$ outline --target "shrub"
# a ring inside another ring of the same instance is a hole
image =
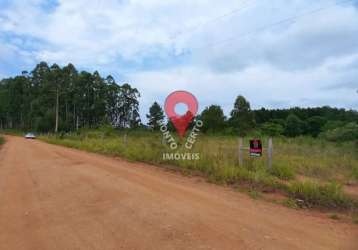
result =
[[[314,206],[322,207],[339,208],[337,207],[344,208],[348,208],[352,206],[352,200],[344,194],[342,190],[342,186],[334,182],[328,183],[329,184],[320,185],[314,182],[307,181],[305,182],[295,182],[289,186],[289,192],[294,198],[303,200],[307,206],[311,207]]]
[[[270,122],[266,122],[268,123],[264,123],[261,127],[262,132],[266,135],[273,136],[277,136],[282,134],[284,130],[283,126],[279,124]]]
[[[284,134],[287,136],[291,137],[295,137],[301,135],[304,131],[304,125],[303,121],[299,119],[296,115],[292,114],[290,114],[286,119],[286,125],[284,129]]]
[[[290,208],[296,209],[300,208],[299,207],[295,200],[291,198],[289,198],[283,201],[283,205],[284,205]]]
[[[262,196],[260,192],[254,189],[252,189],[248,191],[248,193],[251,198],[256,200],[257,199],[261,198],[261,196]]]
[[[324,117],[316,116],[312,116],[314,117],[310,117],[307,121],[307,132],[314,137],[317,137],[322,130],[322,128],[325,124],[328,121],[323,118]]]
[[[5,141],[3,137],[0,136],[0,146],[2,143],[3,145]]]
[[[337,128],[326,132],[321,135],[322,137],[327,139],[328,140],[338,142],[349,141],[353,141],[358,139],[358,124],[353,122],[351,123],[349,123],[342,127]]]

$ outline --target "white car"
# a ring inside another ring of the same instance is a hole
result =
[[[25,136],[26,139],[36,139],[36,136],[32,133],[27,133]]]

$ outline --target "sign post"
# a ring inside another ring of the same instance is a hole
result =
[[[249,148],[250,156],[253,157],[261,157],[262,155],[262,144],[261,140],[255,139],[254,140],[250,140],[250,150]]]
[[[272,168],[272,164],[273,148],[273,144],[271,136],[268,140],[268,151],[267,149],[268,153],[268,169],[271,170]]]
[[[238,154],[239,166],[243,166],[243,155],[242,151],[245,150],[249,150],[249,153],[251,157],[261,157],[263,152],[262,141],[258,139],[256,139],[250,140],[250,147],[248,148],[243,146],[243,139],[241,136],[238,141]],[[268,144],[267,149],[265,146],[265,150],[267,150],[267,165],[269,170],[273,169],[272,168],[273,154],[273,142],[271,136],[268,140]]]
[[[242,167],[243,165],[243,157],[242,153],[243,147],[243,139],[241,136],[239,139],[239,140],[238,157],[239,155],[239,166]]]

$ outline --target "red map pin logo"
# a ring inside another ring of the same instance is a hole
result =
[[[176,129],[180,137],[183,138],[188,127],[190,123],[193,119],[197,113],[198,109],[198,102],[194,95],[186,91],[175,91],[169,95],[166,99],[165,104],[165,111],[168,117],[171,121]],[[185,104],[188,108],[187,112],[183,115],[178,115],[175,110],[176,105],[181,103]]]

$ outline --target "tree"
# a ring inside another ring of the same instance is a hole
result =
[[[308,118],[307,123],[307,132],[314,137],[317,137],[322,131],[323,126],[324,126],[327,121],[322,117],[318,116],[315,116]]]
[[[230,114],[231,114],[231,119],[230,117],[229,122],[230,126],[234,128],[241,136],[246,135],[248,131],[255,127],[254,113],[251,111],[250,104],[242,95],[238,96],[235,102],[234,107]]]
[[[78,73],[74,65],[70,63],[62,69],[63,73],[63,89],[65,90],[65,94],[63,95],[64,103],[63,109],[62,113],[64,114],[64,123],[62,129],[66,130],[77,129],[77,111],[79,110],[79,106],[77,102],[78,101],[77,97],[78,93],[76,92],[76,88],[78,76]]]
[[[212,105],[204,109],[199,118],[199,119],[203,121],[203,129],[202,127],[203,132],[211,132],[216,133],[224,130],[225,124],[225,119],[224,113],[221,107],[217,105]]]
[[[49,80],[50,78],[50,84],[52,85],[51,89],[55,94],[55,133],[59,132],[58,131],[59,121],[59,101],[62,82],[62,69],[56,64],[55,64],[51,66],[50,71]]]
[[[117,127],[119,126],[121,111],[121,106],[120,97],[121,89],[119,85],[118,86],[112,76],[108,76],[105,80],[107,88],[106,107],[107,120],[113,125],[111,126]]]
[[[149,114],[146,116],[148,120],[148,125],[151,129],[155,130],[159,130],[164,118],[164,113],[160,105],[156,102],[154,102],[152,106],[151,106],[149,110]]]
[[[286,122],[286,124],[284,132],[285,135],[291,137],[295,137],[303,134],[304,130],[303,127],[303,123],[296,115],[292,114],[291,114],[287,117]]]
[[[332,130],[326,131],[326,132],[322,134],[322,137],[327,139],[328,140],[337,142],[340,141],[340,142],[347,141],[356,141],[357,144],[358,140],[358,124],[354,122],[351,122],[342,127],[336,128]]]
[[[261,126],[261,128],[262,132],[267,135],[272,136],[277,136],[282,134],[284,130],[283,126],[277,123],[269,122],[265,123]]]
[[[136,88],[132,88],[129,84],[125,83],[127,84],[122,85],[120,91],[120,127],[125,128],[132,128],[139,127],[141,123],[139,112],[139,103],[138,98],[140,97],[140,93],[139,92]]]
[[[122,121],[123,127],[135,127],[140,124],[139,113],[139,104],[138,99],[140,95],[137,89],[133,88],[128,84],[121,86],[117,85],[112,77],[109,76],[104,80],[96,70],[93,74],[85,71],[78,73],[75,67],[71,63],[62,68],[56,64],[49,67],[46,62],[41,62],[32,70],[30,74],[24,71],[22,74],[13,78],[4,79],[0,81],[0,128],[7,128],[28,129],[45,132],[52,131],[69,131],[81,127],[97,127],[106,122],[111,122],[113,126],[120,126]]]

